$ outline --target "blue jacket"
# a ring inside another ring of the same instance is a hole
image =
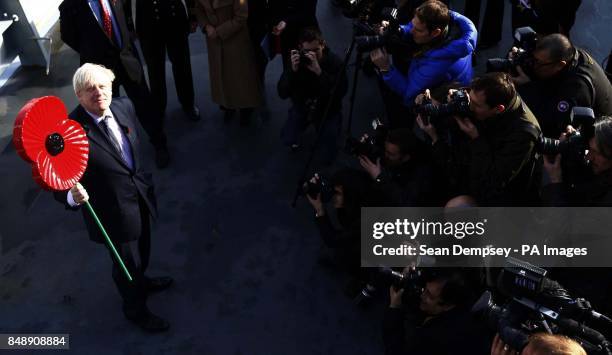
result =
[[[444,83],[455,81],[468,86],[472,78],[472,62],[471,57],[477,43],[477,31],[472,22],[467,17],[450,10],[451,21],[460,28],[461,34],[459,38],[451,41],[442,47],[428,51],[420,57],[412,59],[407,77],[392,66],[389,71],[383,75],[383,79],[387,86],[402,97],[405,105],[412,106],[416,97],[426,89],[434,88]],[[402,27],[404,35],[408,37],[413,26],[411,23]]]

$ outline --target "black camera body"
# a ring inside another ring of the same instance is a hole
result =
[[[388,8],[386,7],[381,10],[380,15],[381,20],[389,21],[389,24],[383,34],[380,34],[366,22],[361,21],[357,21],[353,24],[355,37],[354,39],[358,52],[369,52],[375,49],[384,48],[391,54],[401,54],[406,55],[414,50],[418,46],[413,42],[412,37],[406,39],[402,37],[400,25],[397,19],[398,11],[396,8]]]
[[[357,138],[352,137],[348,137],[345,143],[345,153],[358,157],[361,156],[366,156],[371,162],[376,162],[378,158],[382,158],[384,155],[384,145],[388,132],[387,127],[382,124],[379,119],[372,120],[372,126],[374,131],[373,134],[363,141]]]
[[[320,193],[322,202],[326,203],[331,201],[334,192],[333,187],[328,180],[319,174],[317,174],[319,177],[316,183],[309,181],[303,183],[302,187],[302,191],[303,195],[308,195],[315,200]]]
[[[497,72],[516,73],[516,67],[519,66],[525,70],[529,70],[531,66],[532,54],[537,44],[537,33],[530,27],[521,27],[516,30],[514,35],[519,51],[512,59],[500,58],[492,58],[487,60],[486,67],[486,72]]]
[[[381,268],[379,271],[382,281],[387,284],[391,285],[398,290],[404,290],[405,293],[413,296],[420,296],[424,285],[423,275],[421,270],[417,268],[412,268],[405,274],[394,270],[390,268]]]
[[[310,52],[308,50],[300,49],[299,52],[299,64],[300,68],[305,68],[310,65],[312,64],[312,60],[306,55]]]
[[[589,354],[611,354],[610,344],[601,333],[586,325],[585,322],[597,323],[608,327],[612,322],[609,318],[594,311],[590,306],[589,302],[583,299],[573,299],[565,289],[555,281],[547,278],[547,271],[534,265],[510,257],[498,280],[498,287],[503,294],[509,297],[509,301],[499,305],[494,302],[491,292],[485,291],[477,302],[472,306],[472,313],[478,316],[486,322],[491,329],[498,332],[502,341],[516,351],[521,352],[529,341],[529,335],[538,332],[545,332],[565,335],[578,341]]]
[[[538,151],[543,154],[552,155],[560,154],[564,156],[569,156],[583,158],[588,147],[589,140],[593,137],[594,133],[595,114],[591,108],[585,107],[573,107],[570,116],[570,121],[572,126],[578,129],[575,133],[569,136],[567,140],[563,141],[551,138],[540,137],[538,144]]]
[[[419,114],[426,125],[431,120],[443,117],[455,116],[468,117],[470,114],[470,104],[469,93],[465,90],[457,90],[452,93],[450,99],[446,104],[434,105],[430,99],[425,99],[421,104],[414,107],[413,110],[414,114]]]

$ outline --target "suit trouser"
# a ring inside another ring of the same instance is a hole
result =
[[[152,104],[154,102],[151,94],[148,88],[143,74],[139,82],[133,81],[128,75],[124,67],[120,66],[113,70],[116,77],[113,83],[113,97],[120,96],[119,86],[123,87],[127,95],[132,102],[139,121],[143,128],[147,133],[152,144],[156,147],[166,147],[166,136],[164,132],[163,121],[163,112],[156,105]]]
[[[142,227],[140,236],[137,240],[123,243],[117,243],[116,248],[131,275],[133,280],[129,281],[111,253],[111,257],[113,261],[112,276],[115,283],[123,300],[123,310],[127,315],[136,317],[147,311],[146,302],[146,287],[144,274],[148,266],[150,257],[151,233],[148,208],[142,199],[140,202],[140,210]]]
[[[165,111],[167,103],[166,73],[165,69],[166,57],[166,52],[171,63],[175,86],[178,98],[183,108],[190,109],[194,106],[194,90],[188,38],[188,32],[152,31],[139,34],[140,42],[144,58],[147,64],[147,70],[149,78],[150,87],[154,102],[159,103],[159,108],[162,113]]]
[[[503,27],[505,0],[487,0],[483,22],[482,29],[478,31],[480,42],[484,44],[496,44],[501,40]],[[466,0],[465,10],[465,14],[474,24],[477,30],[479,29],[480,14],[481,4],[481,0]]]

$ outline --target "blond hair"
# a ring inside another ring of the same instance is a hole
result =
[[[528,346],[533,354],[560,355],[587,355],[586,351],[575,341],[565,336],[542,333],[537,333],[530,336]]]
[[[78,68],[73,77],[73,86],[75,93],[78,93],[79,91],[91,86],[95,83],[108,80],[111,84],[115,78],[114,73],[109,69],[101,65],[89,63],[85,63],[80,67]]]

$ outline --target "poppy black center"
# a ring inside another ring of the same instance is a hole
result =
[[[63,152],[64,148],[64,140],[62,136],[57,133],[53,133],[48,136],[47,136],[45,144],[46,149],[51,156],[55,156]]]

